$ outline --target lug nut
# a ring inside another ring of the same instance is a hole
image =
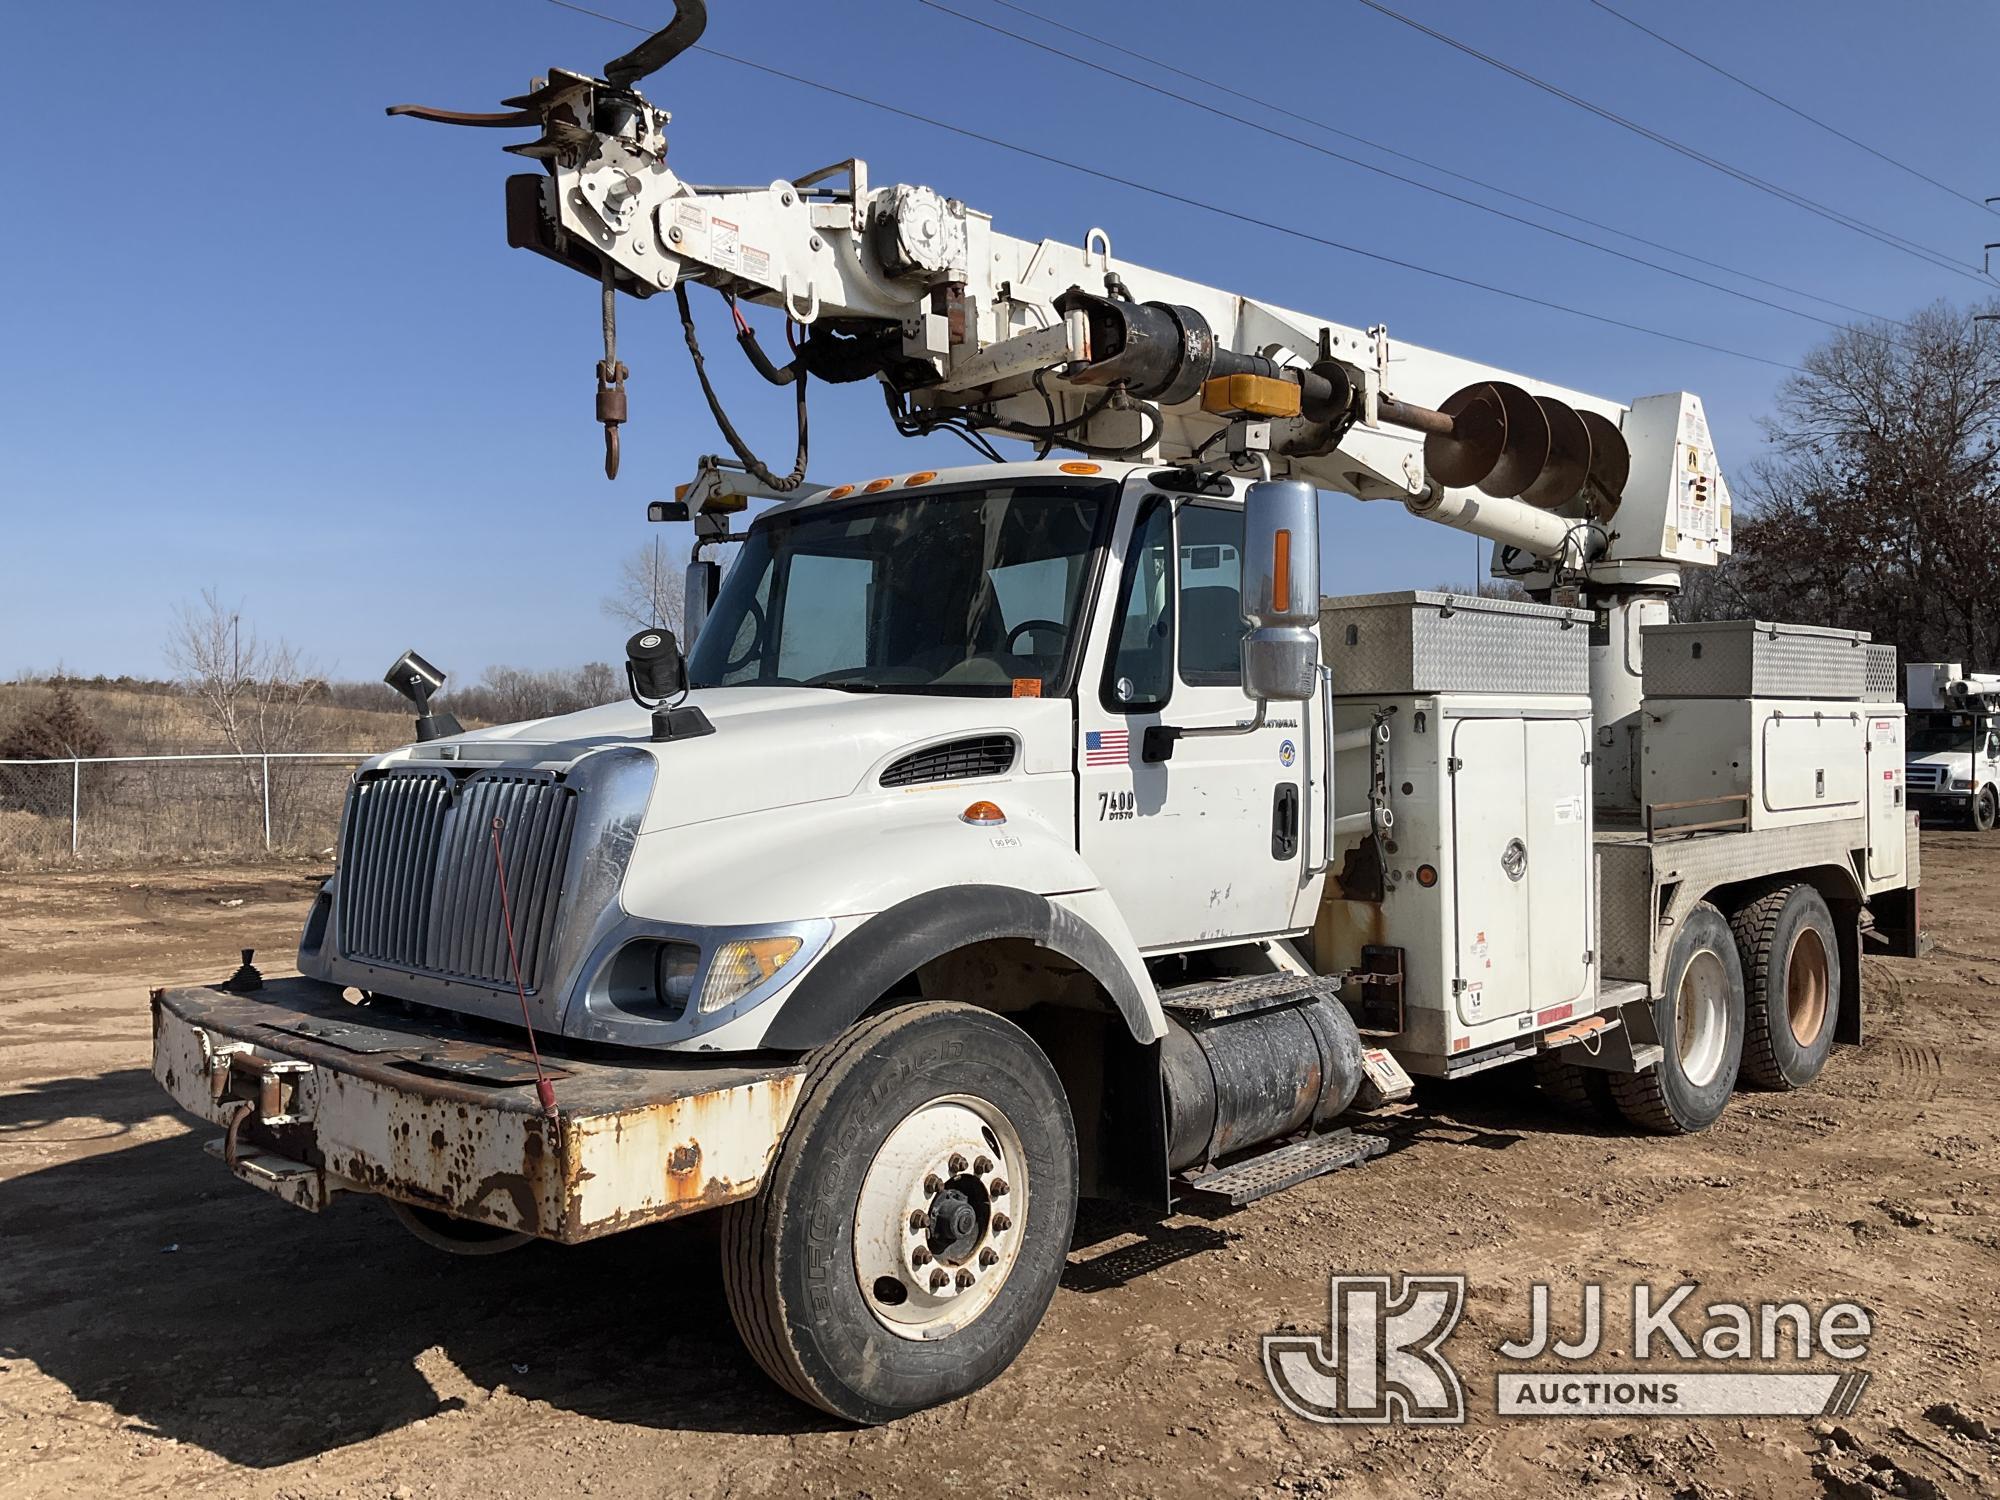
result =
[[[932,1271],[930,1278],[930,1286],[933,1291],[939,1291],[949,1284],[950,1278],[943,1269],[939,1268]]]
[[[954,1175],[963,1174],[967,1169],[967,1159],[961,1154],[953,1153],[948,1160],[948,1170]]]
[[[983,1176],[993,1171],[994,1163],[987,1157],[982,1155],[973,1162],[973,1170],[976,1175]]]
[[[997,1263],[999,1258],[997,1252],[991,1246],[982,1249],[979,1256],[979,1261],[982,1267],[989,1267]]]
[[[1005,1179],[996,1177],[989,1185],[989,1195],[995,1198],[1006,1196],[1010,1187]]]
[[[992,1216],[991,1226],[995,1233],[1006,1231],[1011,1228],[1011,1217],[1004,1213],[997,1213]]]
[[[912,1210],[909,1219],[909,1227],[912,1232],[921,1232],[929,1226],[929,1215],[922,1209]]]
[[[968,1269],[961,1269],[956,1276],[956,1286],[961,1290],[970,1288],[975,1281],[974,1273]]]
[[[920,1267],[932,1261],[932,1254],[928,1248],[920,1245],[911,1254],[912,1266]]]
[[[939,1192],[942,1186],[942,1182],[936,1174],[927,1174],[924,1180],[924,1191],[928,1194],[934,1195]]]

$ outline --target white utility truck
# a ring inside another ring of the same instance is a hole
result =
[[[918,186],[871,186],[861,161],[751,188],[696,187],[667,166],[666,117],[632,86],[700,33],[703,8],[684,0],[674,23],[596,78],[554,70],[492,123],[540,128],[508,193],[511,238],[600,282],[609,334],[616,299],[701,290],[789,315],[793,359],[777,369],[739,324],[752,363],[800,396],[799,463],[776,475],[721,421],[742,469],[712,461],[667,518],[693,504],[690,655],[660,628],[627,646],[636,703],[467,733],[427,707],[437,674],[412,656],[393,675],[419,704],[418,740],[362,767],[291,978],[156,993],[154,1073],[181,1106],[223,1127],[213,1149],[240,1178],[314,1211],[343,1193],[380,1195],[426,1240],[475,1253],[721,1210],[726,1294],[756,1362],[796,1396],[855,1422],[881,1421],[979,1388],[1019,1354],[1057,1288],[1080,1195],[1165,1214],[1183,1200],[1234,1205],[1380,1153],[1411,1080],[1494,1069],[1658,1132],[1701,1130],[1739,1085],[1798,1088],[1861,1029],[1863,936],[1908,952],[1917,935],[1917,866],[1892,657],[1856,634],[1758,623],[1667,624],[1679,573],[1730,548],[1730,500],[1698,398],[1681,392],[1621,403],[1544,384],[1118,260],[1098,230],[1081,246],[1008,237],[963,202]],[[1342,541],[1317,491],[1388,504],[1498,543],[1498,565],[1541,603],[1413,591],[1321,600],[1318,559]],[[1034,460],[803,484],[807,380],[876,380],[900,430],[1029,440]],[[607,347],[599,414],[615,440],[625,372]],[[740,544],[725,578],[702,555],[727,536]]]
[[[1961,823],[1977,831],[1992,831],[2000,821],[2000,674],[1967,674],[1959,663],[1911,663],[1905,668],[1908,721],[1906,779],[1910,806],[1937,824]]]

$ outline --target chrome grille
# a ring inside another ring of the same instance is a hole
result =
[[[494,854],[494,823],[498,820],[507,896],[524,988],[534,992],[554,932],[575,809],[575,794],[547,773],[486,771],[459,782],[446,770],[394,770],[357,781],[350,798],[337,899],[342,955],[366,963],[505,988],[513,983]]]
[[[1944,779],[1944,767],[1936,763],[1922,763],[1906,766],[1906,784],[1910,791],[1935,791],[1941,789]]]

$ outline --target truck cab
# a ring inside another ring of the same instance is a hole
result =
[[[1909,712],[1906,774],[1911,806],[1923,814],[1929,824],[1990,831],[2000,824],[2000,677],[1965,673],[1957,663],[1914,663],[1905,668]]]

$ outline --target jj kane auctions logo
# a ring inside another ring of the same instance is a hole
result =
[[[1635,1369],[1583,1370],[1577,1365],[1606,1349],[1607,1297],[1601,1283],[1581,1285],[1572,1337],[1557,1327],[1548,1284],[1531,1288],[1527,1333],[1497,1346],[1505,1364],[1496,1379],[1495,1410],[1501,1416],[1665,1415],[1721,1416],[1845,1414],[1853,1410],[1870,1377],[1851,1365],[1865,1355],[1874,1324],[1867,1310],[1851,1300],[1832,1303],[1817,1311],[1801,1301],[1694,1304],[1698,1284],[1680,1284],[1662,1292],[1643,1282],[1630,1288],[1627,1342]],[[1277,1333],[1262,1339],[1264,1368],[1273,1391],[1288,1410],[1315,1422],[1345,1424],[1460,1424],[1467,1419],[1466,1387],[1443,1348],[1464,1314],[1468,1280],[1463,1274],[1409,1274],[1395,1282],[1389,1275],[1335,1275],[1330,1278],[1328,1335]],[[1822,1357],[1838,1363],[1833,1369],[1777,1368]]]

